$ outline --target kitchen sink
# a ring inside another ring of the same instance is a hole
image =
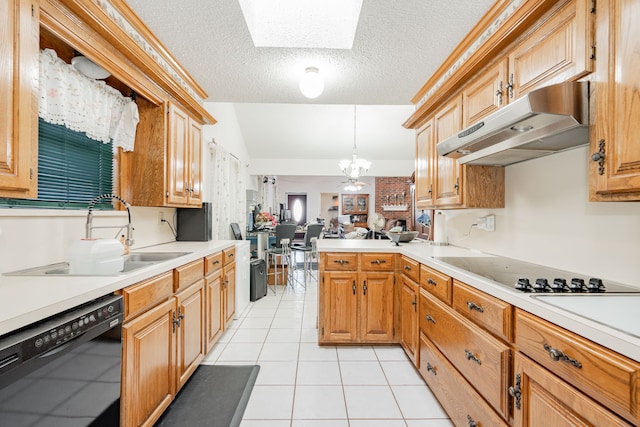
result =
[[[192,252],[133,252],[124,256],[124,266],[123,270],[113,275],[117,276],[126,274],[138,269],[150,266],[162,262],[171,260],[188,254]],[[69,274],[69,262],[61,262],[59,263],[51,264],[12,272],[4,273],[7,276],[103,276],[100,274],[93,275],[87,274]]]

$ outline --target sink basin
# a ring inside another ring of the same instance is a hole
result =
[[[134,252],[124,256],[124,269],[115,275],[123,275],[138,269],[146,267],[165,261],[173,259],[189,254],[191,252]],[[69,262],[58,263],[42,266],[6,273],[3,275],[10,276],[40,276],[55,275],[78,276],[92,276],[88,274],[83,274],[73,275],[69,273]]]
[[[191,252],[133,252],[125,256],[125,265],[128,261],[131,262],[158,262],[165,261],[173,259],[189,254]]]

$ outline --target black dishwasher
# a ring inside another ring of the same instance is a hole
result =
[[[122,296],[109,295],[92,301],[0,337],[0,426],[68,427],[93,426],[115,427],[119,425],[121,374],[121,326],[123,318]]]

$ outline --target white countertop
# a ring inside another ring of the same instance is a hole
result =
[[[189,252],[188,254],[168,261],[161,262],[118,276],[4,276],[0,276],[0,336],[37,321],[149,278],[226,248],[236,245],[237,241],[231,240],[219,240],[204,242],[173,242],[134,250],[137,252]]]
[[[323,252],[377,252],[400,253],[513,305],[529,312],[639,362],[640,362],[640,336],[635,329],[640,323],[640,311],[636,302],[640,302],[640,294],[630,294],[630,299],[618,294],[616,298],[605,300],[598,299],[613,294],[595,295],[582,300],[583,295],[577,295],[570,299],[558,301],[559,295],[556,299],[540,298],[540,294],[523,293],[506,287],[483,277],[442,262],[432,257],[491,256],[493,255],[454,246],[434,246],[425,241],[416,240],[396,246],[388,240],[336,239],[320,239],[318,243],[318,251]]]

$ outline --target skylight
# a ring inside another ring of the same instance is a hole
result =
[[[260,47],[305,48],[351,49],[353,44],[362,4],[362,0],[238,0],[255,46]]]

